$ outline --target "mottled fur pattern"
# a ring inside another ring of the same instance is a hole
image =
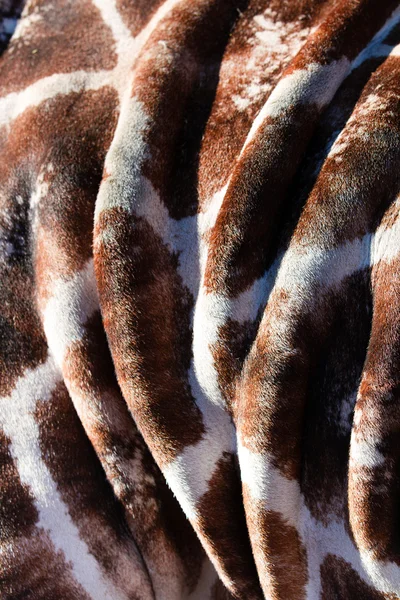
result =
[[[400,10],[393,0],[28,0],[12,36],[23,3],[2,0],[0,8],[0,166],[0,600],[371,600],[400,598]]]

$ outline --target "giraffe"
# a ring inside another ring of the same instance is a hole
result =
[[[400,303],[398,294],[400,133],[399,106],[400,7],[394,0],[32,0],[25,3],[6,1],[0,12],[0,322],[0,598],[42,600],[335,600],[400,598],[400,545],[398,540],[399,460],[399,390],[397,370],[400,344]]]

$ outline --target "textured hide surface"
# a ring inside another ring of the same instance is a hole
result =
[[[378,0],[29,0],[10,39],[22,2],[0,1],[0,300],[0,599],[5,600],[393,600],[400,598],[400,47],[400,12],[397,1]]]

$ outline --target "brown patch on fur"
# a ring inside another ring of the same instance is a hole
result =
[[[299,53],[289,68],[288,73],[293,70],[307,67],[310,63],[328,64],[345,56],[350,60],[354,59],[375,34],[383,25],[397,6],[396,0],[390,0],[383,5],[380,0],[339,0],[326,6],[332,9],[324,13],[324,17],[321,21],[319,26]]]
[[[245,445],[255,451],[267,451],[273,454],[277,466],[287,478],[300,480],[301,439],[310,365],[310,355],[315,343],[324,334],[323,329],[311,342],[314,329],[311,324],[310,316],[296,311],[296,317],[287,299],[285,290],[281,291],[280,296],[269,302],[263,320],[245,366],[239,392],[238,415],[238,426]],[[281,337],[278,329],[274,329],[274,323],[282,323],[288,330],[286,339]]]
[[[311,243],[328,248],[359,238],[377,227],[382,214],[397,192],[400,180],[396,175],[392,177],[383,177],[383,173],[397,173],[400,163],[400,127],[396,116],[399,112],[398,89],[398,61],[389,58],[377,69],[368,82],[353,113],[352,118],[343,131],[341,139],[347,146],[341,151],[339,163],[335,156],[328,157],[323,166],[302,214],[293,237],[304,246]],[[371,97],[380,99],[377,107],[368,108]],[[311,226],[317,217],[318,211],[318,227]],[[368,153],[364,153],[366,141],[368,142]]]
[[[330,104],[322,115],[299,168],[289,188],[290,202],[291,209],[288,213],[288,222],[284,224],[281,236],[281,248],[285,248],[290,237],[303,241],[302,234],[309,236],[319,244],[326,244],[327,238],[319,234],[319,228],[313,226],[307,231],[306,223],[313,223],[312,218],[318,218],[319,226],[323,225],[319,217],[311,217],[307,219],[306,214],[314,196],[313,188],[321,185],[324,189],[319,196],[323,202],[330,192],[326,184],[336,176],[338,181],[344,180],[347,176],[346,168],[350,170],[352,163],[347,160],[354,157],[354,152],[347,155],[346,151],[340,155],[346,160],[344,166],[335,160],[331,162],[331,168],[326,169],[329,176],[325,178],[324,171],[327,162],[327,158],[333,144],[344,129],[371,75],[384,61],[386,57],[370,57],[358,67],[349,73]],[[353,227],[360,223],[352,217],[347,224],[336,228],[336,238],[335,244],[346,240],[354,239]],[[347,142],[351,145],[349,135],[357,137],[357,127],[346,131]],[[366,206],[372,201],[371,206],[375,205],[374,199],[379,198],[382,194],[378,193],[370,197]],[[368,165],[368,172],[374,172],[375,165],[372,160]],[[344,192],[346,188],[334,187],[338,196]],[[364,145],[359,143],[359,151],[363,153]],[[305,204],[307,204],[299,222],[299,217]],[[332,242],[332,233],[328,239]],[[373,227],[371,222],[367,227]],[[361,227],[357,233],[362,232]]]
[[[29,537],[33,531],[38,518],[38,513],[34,503],[34,498],[28,486],[21,483],[18,471],[17,464],[12,457],[10,449],[10,441],[0,430],[0,479],[1,483],[0,490],[0,544],[10,543],[15,538],[20,536]]]
[[[98,395],[111,390],[118,392],[118,386],[113,365],[111,356],[103,326],[102,318],[100,312],[96,311],[86,322],[84,327],[85,331],[82,340],[72,343],[68,348],[64,359],[65,367],[63,371],[70,385],[78,391],[89,396],[93,394]],[[130,416],[128,420],[133,427],[134,423]],[[122,396],[121,403],[125,406]]]
[[[38,137],[46,119],[46,139],[44,150],[47,160],[52,167],[46,178],[48,187],[47,193],[41,200],[37,209],[37,217],[39,226],[36,256],[36,271],[41,287],[46,288],[41,280],[52,282],[55,277],[72,275],[82,268],[87,260],[92,256],[92,236],[94,207],[101,179],[104,159],[110,143],[116,123],[117,111],[117,99],[115,91],[107,87],[97,91],[92,91],[81,94],[72,94],[58,99],[57,103],[38,111],[35,117],[36,124],[35,129]],[[53,113],[49,120],[49,109]]]
[[[322,589],[321,600],[335,600],[349,598],[353,598],[359,600],[381,600],[385,598],[388,600],[394,597],[379,592],[375,590],[362,580],[356,571],[343,559],[332,554],[328,554],[321,565],[320,569],[321,575]]]
[[[251,0],[235,24],[225,50],[215,98],[202,142],[199,176],[199,190],[202,206],[207,203],[214,193],[221,189],[226,182],[238,157],[252,123],[282,74],[296,53],[297,43],[301,46],[306,37],[307,30],[314,24],[321,3],[313,0],[284,2],[276,0],[267,3],[263,0]],[[262,18],[266,14],[276,20],[276,34],[281,37],[279,46],[288,43],[281,25],[291,23],[292,41],[296,41],[296,47],[289,46],[284,53],[275,50],[274,45],[266,45],[262,52],[263,43],[259,38],[254,18]],[[233,99],[243,89],[245,98],[248,97],[248,88],[254,89],[254,85],[259,87],[257,96],[252,98],[244,110],[239,110]]]
[[[191,337],[190,314],[193,304],[192,297],[183,286],[176,269],[177,263],[176,259],[143,219],[136,218],[119,209],[105,211],[100,217],[96,235],[100,239],[99,232],[107,232],[107,244],[100,242],[96,251],[95,264],[104,322],[113,357],[118,379],[131,411],[147,443],[152,450],[158,463],[164,464],[174,459],[177,453],[187,446],[200,440],[204,430],[200,413],[194,402],[188,380],[188,373],[191,357]]]
[[[21,20],[21,25],[34,15],[37,20],[32,22],[20,38],[13,38],[0,63],[0,95],[2,96],[25,88],[39,79],[58,73],[71,73],[75,71],[96,71],[104,69],[112,69],[116,64],[117,57],[114,50],[115,43],[108,25],[104,23],[98,10],[90,0],[80,0],[78,4],[63,0],[59,0],[49,6],[45,0],[36,0],[29,2],[28,9]],[[86,35],[81,35],[83,29]]]
[[[144,105],[151,124],[147,133],[148,157],[142,171],[159,193],[172,218],[179,220],[197,213],[197,176],[199,155],[202,137],[211,108],[218,79],[218,74],[223,51],[232,26],[238,15],[236,8],[246,2],[229,0],[196,0],[196,2],[178,4],[160,23],[143,50],[143,56],[135,72],[133,93]]]
[[[47,356],[47,350],[38,317],[32,306],[32,302],[28,295],[24,296],[25,288],[13,292],[6,284],[3,278],[0,293],[0,302],[6,297],[7,301],[12,303],[14,317],[3,313],[0,317],[0,392],[1,396],[6,396],[11,393],[16,381],[28,367],[32,369],[44,362]]]
[[[11,553],[4,550],[0,564],[0,580],[2,600],[14,600],[22,598],[29,600],[53,600],[57,598],[64,600],[93,600],[76,581],[73,576],[71,566],[66,562],[62,552],[56,551],[50,538],[45,532],[39,531],[32,534],[29,539],[21,538],[15,541]]]
[[[306,549],[302,543],[299,535],[294,527],[286,523],[282,516],[274,511],[265,510],[261,502],[253,500],[246,486],[244,486],[243,492],[249,531],[252,540],[253,550],[259,571],[264,594],[272,600],[304,600],[306,596],[306,586],[308,578]]]
[[[71,391],[82,398],[82,404],[78,408],[80,418],[111,483],[117,495],[127,512],[127,521],[150,572],[155,569],[159,573],[165,570],[165,562],[170,560],[171,553],[177,554],[182,562],[186,585],[193,589],[200,574],[204,553],[196,536],[143,440],[119,390],[109,349],[100,314],[96,312],[85,324],[85,333],[82,340],[71,345],[66,352],[63,371]],[[134,460],[135,466],[134,473],[131,465]]]
[[[372,273],[373,297],[373,314],[371,335],[356,407],[358,418],[353,427],[354,442],[368,443],[373,460],[376,455],[381,458],[375,465],[365,466],[350,462],[349,483],[349,503],[351,524],[357,544],[362,548],[371,552],[375,558],[384,561],[390,560],[400,565],[400,517],[398,509],[400,501],[400,381],[398,371],[398,366],[400,359],[400,328],[399,287],[400,283],[399,268],[400,262],[398,258],[386,263],[383,255],[381,262],[374,266]]]
[[[227,586],[234,597],[239,598],[258,599],[262,597],[254,564],[247,531],[241,495],[240,483],[234,457],[230,454],[226,454],[219,461],[213,475],[209,481],[208,490],[199,501],[197,507],[199,514],[198,523],[207,541],[208,549],[218,563],[221,571],[225,573],[228,578],[233,574],[234,578],[231,585]]]
[[[47,350],[39,318],[35,307],[31,261],[29,254],[30,246],[30,238],[26,204],[26,198],[18,195],[18,189],[13,192],[19,199],[10,207],[11,202],[1,208],[5,209],[0,216],[0,248],[6,255],[0,263],[0,305],[1,309],[0,322],[0,396],[6,396],[11,393],[17,378],[21,376],[26,368],[33,369],[39,364],[44,362],[47,356]]]
[[[236,297],[264,273],[282,219],[284,200],[288,185],[298,166],[302,154],[315,125],[315,107],[305,106],[296,106],[283,119],[267,118],[237,163],[214,227],[209,238],[210,246],[204,280],[204,285],[207,290]]]
[[[125,589],[127,593],[132,594],[137,590],[137,581],[141,579],[143,597],[148,598],[150,587],[147,571],[139,555],[135,542],[129,532],[122,506],[115,497],[97,456],[86,435],[64,384],[59,384],[49,400],[37,403],[35,414],[40,433],[40,446],[43,459],[48,468],[67,507],[72,520],[78,528],[80,536],[86,543],[90,552],[113,581],[117,589]],[[126,561],[135,575],[130,581],[126,575]]]
[[[332,319],[329,334],[319,350],[310,375],[310,384],[306,402],[302,440],[302,471],[301,488],[305,502],[313,517],[326,524],[333,515],[348,521],[347,495],[348,491],[348,461],[353,414],[357,391],[365,359],[369,338],[372,304],[369,271],[362,271],[348,278],[339,289],[329,293],[326,303],[333,309]]]
[[[239,323],[229,318],[226,323],[221,327],[218,333],[218,341],[213,345],[212,352],[216,370],[218,374],[218,380],[220,388],[234,416],[235,414],[235,391],[237,380],[240,375],[244,362],[257,331],[257,323]]]
[[[129,0],[116,0],[116,5],[117,9],[133,36],[137,36],[146,25],[157,10],[163,3],[164,0],[137,0],[133,3]]]
[[[64,384],[60,382],[53,393],[50,400],[38,402],[35,413],[40,432],[40,446],[43,458],[51,473],[64,500],[67,504],[72,518],[76,523],[84,522],[85,518],[99,520],[101,526],[109,529],[109,535],[123,540],[127,535],[122,512],[120,506],[115,499],[96,455],[83,429],[67,390]],[[89,529],[83,535],[88,536],[87,543],[91,544]]]

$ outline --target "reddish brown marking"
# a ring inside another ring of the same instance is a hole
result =
[[[260,570],[260,578],[265,596],[274,600],[304,600],[306,596],[306,585],[308,580],[307,563],[307,553],[298,533],[294,527],[286,523],[279,513],[265,509],[262,502],[253,500],[245,485],[243,491],[248,526],[253,546],[253,550],[257,564]]]
[[[237,475],[237,466],[233,456],[226,453],[218,462],[212,477],[209,482],[209,488],[198,503],[199,523],[210,550],[218,562],[221,570],[229,577],[231,573],[235,575],[230,591],[235,598],[258,599],[262,597],[250,547],[241,497],[240,483]],[[214,548],[218,552],[214,554]]]
[[[293,107],[282,119],[267,118],[250,144],[236,165],[225,198],[210,236],[210,247],[204,282],[207,290],[235,296],[243,291],[264,273],[281,223],[284,207],[284,199],[289,183],[295,172],[313,129],[316,110],[314,106]]]
[[[255,33],[254,17],[272,13],[276,20],[276,27],[278,34],[281,26],[279,22],[290,23],[293,30],[297,27],[298,35],[304,29],[314,25],[319,12],[320,2],[314,0],[283,2],[276,0],[267,3],[263,0],[251,0],[236,22],[226,48],[222,64],[215,98],[202,142],[199,176],[199,193],[202,203],[206,203],[225,184],[243,145],[254,119],[268,98],[268,94],[261,94],[257,100],[251,103],[247,110],[239,112],[231,97],[237,93],[241,86],[245,89],[253,84],[255,76],[260,78],[259,85],[270,84],[271,91],[280,78],[284,69],[294,57],[288,51],[282,59],[281,54],[275,52],[273,46],[269,47],[267,57],[254,67],[250,68],[254,60],[254,52],[262,45]],[[268,62],[268,70],[265,69],[265,62]],[[226,67],[231,60],[231,68]]]
[[[214,97],[222,55],[232,26],[238,15],[237,9],[245,4],[244,0],[198,0],[180,3],[162,20],[143,49],[135,74],[132,94],[142,102],[151,123],[145,137],[148,148],[148,157],[143,166],[143,173],[151,182],[168,208],[171,218],[180,219],[195,214],[197,210],[197,175],[199,154],[202,137]]]
[[[97,312],[86,322],[84,339],[71,345],[66,354],[63,371],[71,390],[83,399],[84,406],[79,415],[110,481],[128,514],[128,522],[143,557],[150,571],[162,568],[165,572],[165,555],[177,554],[183,565],[186,585],[193,590],[200,575],[204,553],[194,532],[168,487],[127,408],[125,401],[119,390],[100,314]],[[127,461],[135,460],[134,477],[126,471]]]
[[[38,517],[38,513],[34,503],[34,498],[28,486],[21,483],[16,462],[12,459],[10,441],[0,430],[0,479],[1,483],[0,490],[0,544],[9,543],[16,538],[21,537],[29,537],[34,530]]]
[[[260,327],[257,338],[249,355],[244,371],[239,393],[238,412],[238,427],[246,446],[257,452],[267,451],[273,454],[277,466],[287,478],[300,478],[301,436],[310,365],[310,356],[316,343],[324,336],[324,330],[318,331],[317,327],[312,328],[310,316],[297,310],[296,318],[292,309],[288,307],[284,290],[278,299],[268,304],[267,309],[270,316]],[[281,342],[279,335],[274,330],[274,322],[285,322],[290,318],[290,338]],[[315,338],[311,338],[311,331],[315,331]]]
[[[71,567],[66,561],[62,553],[56,551],[48,535],[42,531],[38,531],[26,539],[22,538],[14,542],[12,554],[4,552],[0,565],[0,581],[2,600],[13,600],[21,598],[32,600],[52,600],[59,598],[65,600],[93,600],[85,592],[83,588],[74,580]]]
[[[399,287],[400,281],[399,270],[400,262],[398,257],[391,262],[385,264],[384,260],[373,268],[372,275],[373,297],[373,313],[371,335],[356,407],[360,415],[359,421],[353,425],[353,434],[355,441],[368,440],[382,458],[382,463],[373,467],[365,467],[350,463],[349,482],[349,505],[351,526],[358,545],[371,552],[379,560],[390,560],[400,565],[400,517],[398,509],[400,498],[400,380],[398,372],[400,357],[400,328]]]
[[[115,364],[118,379],[133,415],[146,441],[153,452],[158,463],[164,464],[175,458],[177,454],[187,446],[200,440],[204,431],[200,413],[193,400],[188,381],[188,373],[191,357],[191,340],[190,317],[193,301],[191,296],[183,286],[176,269],[177,260],[144,220],[135,218],[118,209],[111,209],[101,215],[97,227],[97,233],[108,231],[107,245],[100,242],[95,259],[96,273],[101,301],[103,318]]]
[[[25,246],[26,240],[24,236],[26,223],[16,218],[5,223],[0,216],[0,236],[5,238],[6,243],[12,244],[15,252],[10,258],[8,264],[0,264],[0,304],[1,308],[0,321],[0,396],[6,396],[11,394],[18,377],[21,377],[26,369],[32,369],[44,362],[47,356],[47,349],[33,297],[33,286],[30,263]],[[7,224],[11,221],[13,225],[12,231],[7,231]]]
[[[302,471],[301,488],[305,502],[313,517],[326,524],[334,515],[348,523],[347,495],[348,491],[348,461],[353,412],[358,387],[365,359],[369,338],[372,305],[369,271],[362,271],[347,279],[339,290],[329,294],[327,304],[335,307],[329,334],[317,354],[310,377],[310,384],[306,402],[302,440]]]
[[[357,572],[343,559],[332,554],[328,554],[324,560],[320,568],[322,588],[321,600],[337,600],[340,598],[357,598],[357,600],[397,600],[392,594],[384,594],[377,591],[360,578]]]
[[[250,346],[256,335],[258,323],[253,323],[247,322],[242,324],[228,318],[226,323],[220,328],[217,342],[212,349],[215,367],[217,372],[219,385],[228,405],[231,409],[235,417],[236,409],[235,403],[236,399],[236,393],[235,395],[237,381],[241,373],[244,361],[248,353]]]
[[[135,0],[135,2],[131,2],[130,0],[116,0],[116,5],[117,9],[131,33],[134,36],[138,35],[143,28],[147,25],[149,21],[156,11],[162,5],[164,0]]]
[[[290,72],[295,69],[304,68],[313,63],[328,64],[335,60],[339,60],[344,56],[351,60],[355,58],[364,47],[384,24],[398,5],[396,0],[388,0],[384,5],[378,0],[339,0],[333,3],[328,3],[329,12],[325,12],[323,20],[317,30],[311,35],[309,40],[299,53],[288,70]]]
[[[80,527],[80,533],[94,555],[106,568],[113,556],[108,556],[108,547],[105,548],[103,535],[107,532],[111,550],[116,543],[126,546],[126,552],[132,552],[121,507],[114,496],[97,457],[83,429],[64,384],[60,383],[52,395],[50,400],[38,402],[35,413],[40,433],[40,446],[43,459],[49,469],[52,476],[73,520]]]
[[[385,210],[399,189],[400,177],[383,177],[382,173],[396,173],[400,162],[400,129],[397,117],[399,111],[398,88],[398,75],[400,67],[397,59],[388,58],[370,78],[362,93],[353,115],[354,119],[344,129],[341,140],[348,144],[341,156],[340,163],[333,157],[328,157],[322,168],[302,214],[293,237],[305,247],[308,242],[329,248],[359,238],[367,232],[375,230]],[[381,106],[363,115],[362,109],[368,102],[371,95],[376,95],[381,102]],[[368,154],[365,153],[366,140],[368,140]],[[312,226],[318,217],[318,227]],[[364,134],[360,135],[361,127]]]
[[[45,0],[37,0],[29,3],[27,12],[23,21],[34,14],[41,18],[32,24],[22,37],[13,39],[0,61],[0,95],[3,96],[9,93],[22,90],[39,79],[58,73],[71,73],[78,70],[89,71],[98,71],[104,69],[111,69],[116,65],[117,57],[114,49],[115,43],[108,25],[104,23],[98,10],[90,0],[80,0],[78,5],[67,0],[59,0],[51,5]]]

